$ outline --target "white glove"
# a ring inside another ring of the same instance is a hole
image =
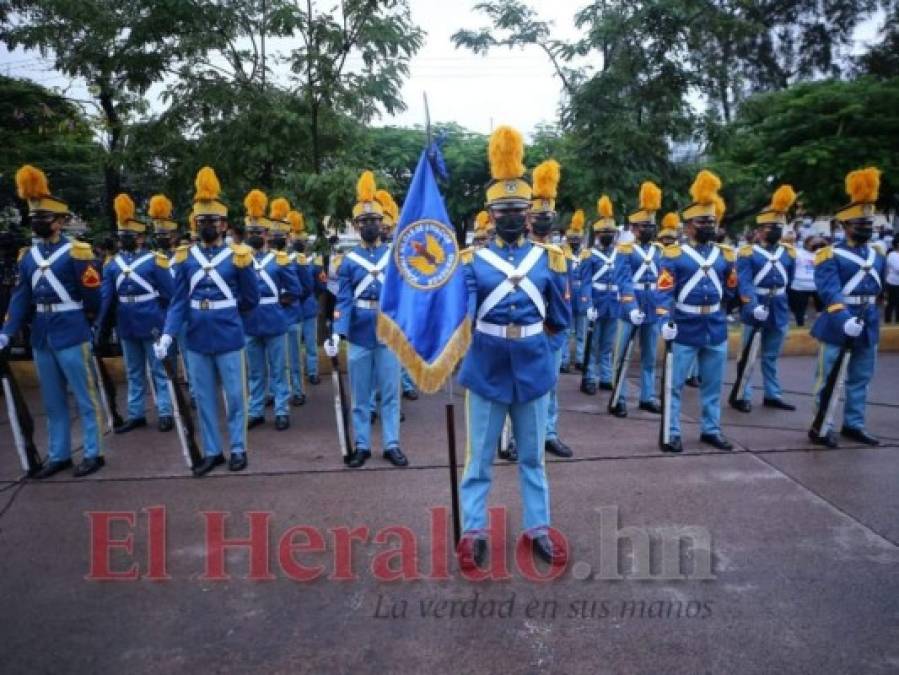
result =
[[[323,347],[328,357],[331,358],[338,356],[339,351],[340,335],[335,333],[330,338],[325,340]]]
[[[167,334],[163,334],[153,346],[154,354],[158,360],[162,360],[166,358],[169,349],[173,341],[171,336]]]
[[[851,318],[844,323],[843,330],[846,335],[853,338],[858,336],[863,332],[864,324],[857,318]]]
[[[4,334],[0,334],[0,351],[1,351],[7,347],[10,341],[10,339],[8,335]]]
[[[764,322],[768,319],[769,313],[769,309],[763,305],[757,305],[753,310],[753,316],[756,320],[760,322]]]
[[[645,318],[645,314],[638,309],[632,309],[629,314],[630,321],[633,325],[638,326],[644,322]]]
[[[669,341],[673,340],[676,338],[678,330],[676,324],[669,322],[662,325],[661,330],[661,334],[664,340]]]
[[[587,311],[587,317],[589,321],[595,321],[598,317],[598,312],[594,307],[590,307]]]

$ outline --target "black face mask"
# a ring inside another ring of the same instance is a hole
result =
[[[217,224],[204,224],[199,227],[199,235],[202,241],[207,244],[212,244],[217,240],[220,234]]]
[[[332,246],[337,245],[339,242],[339,236],[335,235],[331,235],[328,239],[329,244]]]
[[[32,222],[32,229],[35,235],[42,238],[49,238],[52,234],[52,228],[53,220],[36,220]]]
[[[706,244],[714,240],[716,233],[716,229],[712,226],[697,226],[695,232],[695,239],[698,244]]]
[[[656,232],[654,228],[649,228],[645,227],[640,229],[639,234],[639,241],[643,244],[647,244],[651,242],[655,236]]]
[[[854,226],[850,238],[854,241],[861,244],[867,243],[873,236],[873,227],[869,226]]]
[[[512,214],[502,215],[495,218],[496,231],[496,235],[504,241],[508,243],[514,243],[520,238],[524,231],[527,215],[521,212],[520,214]]]
[[[572,251],[572,252],[577,253],[579,250],[581,246],[581,242],[579,241],[575,241],[573,242],[569,242],[569,246]]]
[[[292,246],[294,251],[300,253],[304,252],[306,247],[305,242],[301,241],[295,241]]]
[[[270,241],[272,248],[279,250],[283,250],[286,245],[286,237],[277,236],[279,237],[273,237]]]
[[[771,245],[775,245],[780,241],[782,236],[782,232],[781,228],[771,228],[764,233],[764,239],[767,244]]]
[[[256,234],[253,235],[251,235],[247,238],[247,242],[249,246],[256,250],[260,250],[264,244],[263,236]]]
[[[155,239],[157,247],[161,249],[169,249],[172,244],[172,238],[168,235],[157,235]]]
[[[363,241],[368,244],[374,243],[380,237],[380,226],[378,223],[366,222],[361,225],[360,231],[360,235]]]
[[[615,235],[611,234],[599,234],[598,238],[600,245],[605,248],[611,246],[615,239]]]
[[[554,220],[551,216],[538,216],[533,219],[531,228],[534,235],[542,238],[547,236],[550,234]]]
[[[137,241],[135,236],[131,234],[120,234],[119,237],[119,244],[122,249],[129,252],[133,252],[137,247]]]

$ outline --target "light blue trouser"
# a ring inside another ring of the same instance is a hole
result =
[[[782,399],[782,390],[779,381],[777,369],[777,362],[786,336],[787,326],[770,328],[766,327],[761,330],[760,360],[765,399]],[[752,397],[751,378],[747,381],[742,394],[744,400],[751,401]],[[749,325],[744,325],[742,339],[742,345],[745,347],[752,329]]]
[[[352,394],[352,410],[355,448],[371,451],[371,404],[373,391],[380,390],[380,414],[382,429],[383,449],[399,447],[399,407],[400,367],[399,362],[391,350],[382,344],[371,349],[349,342],[348,347],[348,369]]]
[[[863,430],[865,426],[865,411],[868,386],[875,370],[877,345],[852,348],[847,370],[845,384],[845,398],[843,423],[846,427]],[[822,344],[819,350],[815,392],[816,402],[819,402],[820,393],[835,362],[840,350],[839,346],[828,344]]]
[[[303,345],[305,349],[305,359],[306,369],[305,373],[307,378],[318,374],[317,330],[317,317],[313,316],[303,320],[302,325],[302,333]]]
[[[523,504],[523,528],[532,536],[545,532],[550,523],[549,488],[544,465],[544,450],[548,393],[527,403],[505,404],[487,399],[468,389],[465,402],[466,412],[467,440],[465,466],[460,487],[460,496],[464,533],[479,533],[487,528],[487,503],[492,481],[492,467],[504,421],[508,414],[511,418],[513,435],[517,442],[519,483]]]
[[[246,381],[244,349],[221,353],[209,354],[186,350],[191,380],[193,382],[204,452],[205,456],[221,455],[223,445],[218,426],[219,380],[224,391],[227,404],[227,424],[232,455],[246,452],[247,418]]]
[[[681,396],[685,381],[696,362],[701,383],[699,392],[701,403],[701,420],[700,431],[704,434],[720,434],[720,403],[721,387],[727,355],[727,341],[720,344],[696,347],[675,343],[673,347],[674,372],[671,401],[671,420],[670,437],[681,437],[680,418]]]
[[[640,360],[641,384],[639,402],[650,402],[655,400],[655,375],[657,342],[660,334],[660,328],[658,322],[649,324],[642,324],[637,328],[638,332],[636,339],[638,341],[640,352]],[[625,340],[628,338],[633,327],[630,322],[622,320],[619,335],[616,352],[616,365],[624,346]],[[626,402],[628,390],[628,381],[625,373],[621,390],[621,400]],[[637,344],[634,344],[634,351],[636,351]]]
[[[416,391],[416,387],[414,382],[409,374],[405,368],[401,368],[401,384],[403,392],[407,392]]]
[[[157,360],[153,351],[153,340],[148,338],[144,340],[136,339],[122,339],[121,342],[126,373],[128,390],[128,409],[127,414],[129,419],[141,418],[145,416],[145,402],[147,390],[147,364],[153,376],[153,385],[155,390],[157,414],[161,416],[171,416],[173,412],[172,403],[167,383],[168,381],[162,364]]]
[[[37,369],[43,405],[46,412],[49,438],[49,461],[63,461],[71,457],[71,426],[67,394],[68,388],[72,391],[81,421],[85,459],[102,454],[101,439],[101,407],[98,396],[97,379],[93,366],[90,344],[86,342],[59,350],[48,348],[33,348],[33,358]]]
[[[559,412],[557,391],[559,382],[557,380],[547,397],[546,440],[558,439],[558,420]],[[567,345],[557,350],[553,353],[554,363],[555,368],[553,373],[558,373],[563,356],[563,352],[567,349]]]
[[[303,376],[300,358],[301,354],[301,341],[303,337],[303,328],[301,322],[289,325],[287,334],[288,340],[289,374],[289,383],[291,393],[296,396],[304,394],[303,380]]]
[[[597,367],[598,365],[599,381],[605,383],[611,383],[613,378],[612,357],[615,340],[618,329],[618,320],[614,318],[604,318],[594,321],[593,342],[591,346],[590,362],[587,366],[586,380],[595,384],[597,380]]]
[[[568,366],[570,363],[570,346],[569,341],[572,334],[575,336],[575,363],[583,363],[584,347],[587,319],[586,314],[576,314],[573,318],[573,328],[569,327],[566,331],[566,339],[565,348],[563,349],[561,366]]]
[[[290,392],[287,380],[287,333],[273,336],[246,336],[246,353],[249,378],[249,409],[248,413],[250,417],[264,417],[267,386],[274,396],[274,415],[288,415],[289,411],[288,404]]]

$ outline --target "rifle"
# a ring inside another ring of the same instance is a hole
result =
[[[588,373],[591,356],[594,328],[595,330],[595,321],[589,321],[588,326],[587,333],[585,337],[585,344],[583,365],[583,369],[580,388],[583,392],[588,382]]]
[[[43,462],[33,440],[34,430],[34,421],[26,402],[9,365],[7,352],[4,350],[0,352],[0,381],[6,403],[9,420],[15,446],[22,468],[30,478],[42,468]]]
[[[734,407],[741,398],[742,393],[752,376],[760,347],[762,326],[755,319],[748,339],[742,350],[740,359],[737,364],[737,375],[729,396],[729,404]],[[770,308],[770,303],[766,303],[766,307]]]
[[[659,448],[664,451],[670,440],[671,408],[671,402],[673,379],[673,340],[665,340],[665,348],[663,360],[662,379],[661,383],[662,405],[662,411],[659,436]]]
[[[613,381],[613,390],[607,408],[610,414],[616,408],[621,395],[621,391],[632,356],[635,339],[641,326],[629,324],[630,332],[627,338],[615,371]]]
[[[332,368],[331,376],[334,393],[334,406],[337,425],[338,439],[344,463],[349,464],[355,454],[355,447],[351,445],[352,437],[349,421],[350,414],[348,397],[346,393],[344,382],[339,367],[339,355],[330,357]],[[329,335],[333,334],[333,323],[329,321]]]
[[[115,427],[123,425],[123,420],[118,410],[116,399],[117,392],[115,384],[101,357],[94,353],[92,358],[100,380],[98,388],[101,402],[107,421],[107,431],[112,431]]]
[[[810,434],[819,437],[824,436],[832,429],[837,405],[840,399],[846,376],[849,361],[854,343],[854,338],[847,338],[842,345],[833,366],[828,374],[827,379],[820,395],[820,401],[816,415],[811,425]]]
[[[183,455],[188,467],[192,470],[205,458],[196,441],[195,425],[190,410],[190,403],[183,390],[178,384],[176,379],[177,371],[173,356],[169,355],[161,361],[167,376],[167,385],[173,405],[173,415]],[[159,330],[154,329],[152,333],[155,342],[159,342]]]

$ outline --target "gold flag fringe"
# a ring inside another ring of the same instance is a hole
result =
[[[439,390],[469,348],[471,340],[471,320],[467,316],[454,333],[436,360],[430,364],[421,358],[417,352],[409,342],[401,328],[387,315],[379,312],[377,326],[377,338],[393,350],[402,365],[408,372],[418,388],[425,393],[432,394]]]

